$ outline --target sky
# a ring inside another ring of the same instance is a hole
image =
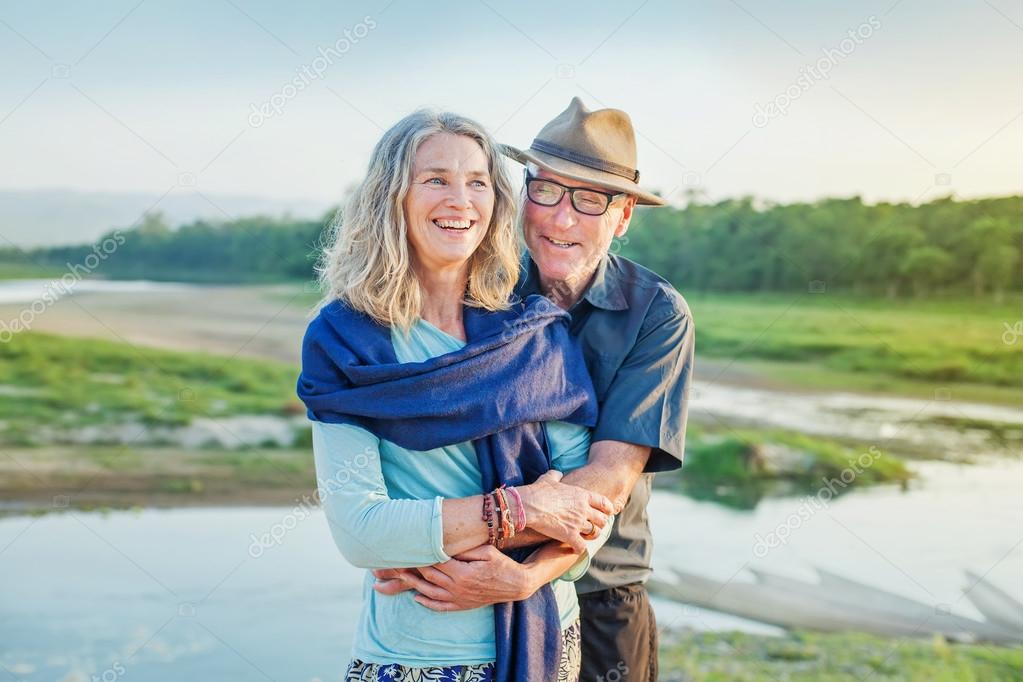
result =
[[[636,126],[642,184],[679,202],[691,191],[711,199],[747,195],[780,202],[857,195],[869,201],[924,201],[951,193],[964,198],[1023,193],[1023,5],[1007,0],[887,0],[875,2],[724,0],[624,0],[620,3],[471,1],[455,3],[415,3],[405,0],[283,3],[260,0],[112,0],[104,2],[0,3],[0,156],[0,189],[68,188],[82,191],[167,193],[183,186],[207,192],[335,201],[364,173],[370,149],[386,128],[421,105],[451,110],[480,120],[500,141],[523,146],[576,95],[592,108],[613,107],[627,110]]]

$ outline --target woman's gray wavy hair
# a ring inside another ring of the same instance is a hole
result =
[[[419,110],[405,117],[385,133],[372,152],[366,177],[334,220],[317,271],[324,297],[319,307],[339,299],[383,324],[407,331],[420,317],[423,293],[412,265],[403,204],[410,185],[415,154],[423,141],[435,134],[445,132],[468,137],[479,143],[487,158],[495,200],[491,222],[481,243],[470,259],[465,301],[467,305],[492,310],[506,309],[519,273],[519,246],[515,229],[516,199],[496,144],[478,123],[453,113]]]

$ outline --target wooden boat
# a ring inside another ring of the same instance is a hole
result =
[[[992,585],[973,572],[967,571],[966,575],[970,583],[964,591],[967,597],[989,622],[999,625],[1008,629],[1023,632],[1023,605],[1004,591]]]
[[[671,582],[653,578],[649,585],[652,594],[676,601],[787,628],[826,631],[854,630],[894,636],[928,636],[938,633],[954,641],[986,641],[1000,643],[1023,643],[1023,623],[1015,620],[1023,615],[1023,606],[1002,591],[980,581],[969,594],[986,619],[981,621],[950,613],[949,605],[929,605],[825,571],[818,571],[821,579],[817,584],[755,570],[751,571],[757,582],[723,582],[673,569],[677,581]]]

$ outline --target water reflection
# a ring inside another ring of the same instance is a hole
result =
[[[253,535],[258,537],[291,512],[291,507],[152,510],[103,513],[75,511],[39,517],[17,516],[0,520],[0,580],[6,587],[0,600],[0,662],[23,680],[149,679],[337,679],[345,664],[359,606],[361,571],[346,564],[332,545],[323,517],[318,511],[294,524],[280,543],[254,557],[250,550]],[[816,566],[971,616],[979,616],[962,596],[963,569],[974,569],[1018,597],[1023,597],[1023,499],[1017,493],[1023,482],[1022,463],[993,461],[977,467],[921,462],[921,484],[907,493],[891,486],[853,492],[834,500],[791,529],[784,542],[764,553],[757,541],[791,522],[804,500],[799,497],[766,499],[753,511],[738,511],[658,489],[649,507],[656,542],[655,567],[663,577],[672,566],[722,580],[750,581],[747,569],[752,566],[811,580]],[[744,627],[741,621],[657,601],[662,626],[707,628]]]

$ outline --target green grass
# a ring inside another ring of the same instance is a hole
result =
[[[919,299],[903,300],[869,299],[827,293],[784,295],[738,295],[698,294],[686,295],[697,324],[697,353],[710,357],[747,360],[762,360],[808,364],[836,372],[929,383],[933,385],[960,384],[1023,388],[1023,337],[1012,345],[1002,342],[1006,323],[1011,329],[1023,316],[1023,297],[1011,297],[1001,304],[969,299]]]
[[[182,425],[196,416],[225,416],[237,414],[297,414],[303,409],[294,394],[297,367],[271,361],[221,357],[207,354],[158,350],[102,340],[63,337],[31,332],[16,334],[7,344],[0,344],[0,414],[4,414],[0,443],[23,445],[34,444],[33,435],[40,426],[66,428],[137,421],[152,425]]]
[[[779,638],[739,633],[701,633],[685,632],[666,636],[660,650],[661,679],[666,681],[685,680],[689,682],[861,682],[1014,682],[1023,678],[1023,647],[1001,647],[970,644],[951,644],[939,637],[932,639],[895,639],[857,633],[816,633],[794,632]]]
[[[35,279],[58,278],[67,273],[68,269],[55,266],[42,266],[29,263],[0,263],[0,280],[19,279]]]
[[[753,509],[763,497],[774,494],[804,495],[817,493],[830,481],[842,481],[834,486],[837,493],[849,492],[852,488],[886,483],[906,485],[913,475],[901,458],[876,449],[853,449],[842,443],[819,437],[777,430],[730,429],[726,432],[707,431],[691,424],[687,438],[685,465],[673,484],[692,497],[716,502],[740,509]],[[779,469],[768,466],[762,455],[763,448],[772,446],[798,453],[801,462],[798,466]]]

